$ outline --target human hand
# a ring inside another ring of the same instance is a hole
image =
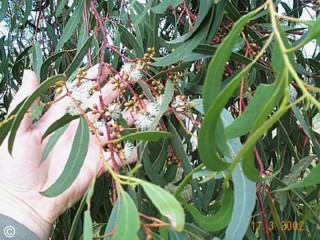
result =
[[[115,154],[112,160],[110,152],[104,152],[101,146],[105,144],[110,140],[105,131],[102,136],[98,134],[90,134],[89,147],[84,163],[77,178],[69,188],[63,193],[57,197],[49,198],[40,194],[40,192],[45,190],[54,183],[61,173],[67,161],[71,148],[72,143],[79,121],[80,120],[73,120],[46,159],[42,163],[42,154],[48,138],[41,142],[42,135],[51,124],[64,115],[70,103],[70,97],[64,97],[52,105],[49,110],[33,125],[30,114],[26,114],[17,132],[13,149],[12,155],[9,155],[7,138],[0,147],[0,213],[8,216],[23,224],[35,233],[42,239],[47,238],[52,225],[59,215],[78,201],[83,195],[87,188],[94,178],[106,170],[106,162],[113,167],[116,165],[123,165],[119,157]],[[22,85],[15,97],[10,106],[9,112],[13,110],[24,98],[32,94],[39,84],[39,80],[33,71],[25,70],[22,81]],[[112,83],[108,82],[101,90],[103,103],[107,105],[119,96],[119,89],[113,89]],[[98,65],[89,70],[87,74],[88,78],[95,79],[98,77]],[[134,120],[131,112],[125,112],[123,116],[127,119],[128,125],[132,125]],[[100,117],[100,114],[87,113],[86,115],[88,120],[94,122]],[[104,79],[108,76],[110,72],[107,66],[103,66],[100,79]],[[97,92],[92,98],[98,107],[101,99],[99,96],[101,92]],[[126,163],[130,163],[137,160],[134,153],[131,158],[127,159]]]

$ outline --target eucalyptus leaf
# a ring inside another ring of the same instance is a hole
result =
[[[315,185],[320,183],[319,175],[320,173],[320,166],[318,163],[318,165],[314,167],[306,177],[301,181],[296,182],[291,184],[288,186],[287,187],[275,190],[275,192],[280,191],[285,191],[297,188],[309,187],[310,186],[315,186]]]
[[[13,122],[10,130],[11,132],[9,136],[8,143],[8,147],[9,153],[12,153],[13,146],[15,137],[17,132],[17,130],[23,118],[27,111],[31,106],[36,99],[50,87],[50,86],[59,81],[65,81],[65,79],[64,75],[56,75],[43,82],[32,94],[33,95],[29,96],[20,108],[16,115],[16,116]]]
[[[192,52],[205,38],[210,26],[210,22],[212,21],[212,10],[210,14],[208,14],[208,15],[204,25],[201,28],[194,36],[185,42],[183,43],[170,54],[169,55],[159,59],[154,63],[151,65],[156,66],[167,66],[171,64],[175,63],[179,61],[183,61],[186,55],[187,54]]]
[[[93,223],[92,220],[90,213],[89,209],[88,211],[87,209],[84,213],[84,228],[83,239],[85,240],[89,240],[93,239],[93,231],[92,227]]]
[[[48,197],[55,197],[59,195],[69,188],[78,176],[87,154],[89,142],[89,129],[86,120],[82,117],[80,117],[79,125],[76,132],[72,145],[71,151],[69,155],[68,159],[61,174],[58,178],[50,187],[45,190],[41,192],[42,195]]]
[[[79,23],[81,19],[83,7],[83,0],[79,0],[78,4],[68,22],[64,29],[63,33],[58,42],[55,49],[55,52],[58,52],[70,38],[73,32]],[[64,3],[59,3],[62,4],[66,4]],[[59,12],[58,13],[59,15]]]
[[[251,215],[255,207],[256,199],[256,183],[248,179],[243,172],[240,162],[235,168],[232,174],[232,179],[234,186],[234,200],[235,198],[231,219],[226,231],[225,239],[228,240],[228,239],[232,240],[238,238],[242,239],[245,235],[251,219]],[[226,157],[226,161],[232,162],[235,157],[241,149],[242,145],[239,138],[228,139],[227,143],[232,157]],[[230,126],[234,120],[232,116],[228,111],[224,110],[222,113],[222,119],[225,127]],[[241,221],[238,220],[241,219]]]
[[[64,116],[52,123],[44,133],[41,139],[42,140],[46,138],[49,135],[58,129],[62,127],[72,121],[80,117],[78,116],[80,115],[73,116],[69,114],[65,114]]]
[[[206,216],[201,214],[198,210],[198,209],[191,205],[187,203],[187,201],[181,197],[179,197],[179,199],[183,204],[183,205],[193,217],[194,219],[200,227],[207,231],[213,232],[218,231],[223,229],[227,226],[231,219],[234,200],[233,194],[232,190],[228,189],[229,190],[225,190],[221,201],[221,206],[217,213],[211,216]]]
[[[139,220],[138,211],[134,203],[129,194],[124,191],[121,191],[115,205],[112,210],[107,227],[104,234],[108,236],[103,239],[113,239],[115,240],[120,239],[139,240],[137,233],[139,229],[140,225]]]
[[[16,114],[24,103],[26,99],[22,100],[9,115],[6,119],[1,122],[0,123],[0,144],[1,146],[4,140],[7,136],[10,131],[12,124]]]
[[[163,96],[161,96],[161,103],[159,107],[159,111],[156,117],[154,118],[152,123],[151,124],[150,129],[155,129],[158,124],[162,116],[167,110],[170,103],[173,97],[174,93],[174,88],[173,83],[169,80],[167,80]]]
[[[46,144],[42,154],[42,160],[43,162],[47,158],[49,154],[56,144],[57,142],[64,133],[69,125],[70,124],[65,124],[65,125],[56,130],[52,136],[51,135],[47,143],[48,144]]]
[[[238,40],[238,36],[240,32],[246,24],[260,9],[251,12],[240,18],[235,24],[230,32],[226,37],[221,45],[215,53],[208,67],[208,70],[204,86],[203,99],[204,97],[204,109],[206,113],[217,96],[220,89],[221,82],[224,69],[226,63],[232,52],[233,47]],[[214,76],[214,80],[212,79]]]
[[[143,57],[144,53],[142,46],[138,43],[134,35],[127,30],[123,25],[119,24],[118,23],[119,32],[126,38],[128,42],[132,47],[134,51],[135,52],[137,57]]]
[[[40,73],[40,80],[43,81],[48,77],[48,72],[51,64],[55,61],[60,58],[64,55],[64,52],[59,52],[55,54],[54,54],[45,60],[41,66]]]
[[[0,13],[0,22],[5,18],[7,11],[9,3],[9,1],[7,0],[2,0],[1,4]]]
[[[167,9],[169,7],[175,8],[184,1],[182,0],[165,0],[163,1],[159,4],[156,6],[150,9],[155,13],[158,14],[164,13]]]
[[[158,186],[145,181],[142,181],[140,184],[154,205],[157,207],[161,214],[167,217],[172,228],[178,231],[182,231],[184,227],[185,221],[185,217],[183,209],[179,202],[169,193],[165,190]]]
[[[73,61],[69,66],[65,72],[66,76],[69,77],[70,77],[72,73],[74,73],[77,68],[79,68],[79,67],[83,61],[83,59],[86,55],[88,50],[90,47],[92,40],[94,37],[94,35],[91,35],[86,41],[82,47],[77,53]]]
[[[226,129],[226,134],[227,138],[232,138],[239,137],[246,134],[251,130],[252,126],[247,124],[249,122],[253,120],[258,119],[258,116],[262,113],[256,109],[265,109],[266,103],[266,99],[274,99],[274,100],[266,112],[270,112],[275,105],[279,102],[281,96],[273,93],[275,92],[277,83],[274,84],[270,85],[261,84],[256,91],[254,95],[246,109],[244,113],[239,117],[230,125]]]
[[[170,138],[171,136],[172,135],[168,132],[160,131],[144,131],[142,132],[138,132],[129,134],[121,137],[115,140],[114,141],[114,142],[129,141],[135,140],[152,141],[158,141],[163,138]]]
[[[42,49],[40,45],[37,41],[34,41],[33,44],[32,49],[33,69],[38,76],[40,76],[40,72],[41,68],[43,62]]]
[[[32,1],[27,1],[25,2],[26,6],[24,14],[23,21],[22,21],[24,25],[26,23],[31,12],[32,6]]]
[[[212,8],[213,2],[211,1],[200,1],[199,12],[199,14],[197,20],[192,29],[192,31],[190,31],[186,34],[179,37],[169,42],[170,43],[172,44],[181,42],[185,41],[191,37],[197,30],[205,24],[204,21],[205,17],[209,14],[210,14],[211,6]]]

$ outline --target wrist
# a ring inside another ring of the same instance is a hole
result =
[[[29,205],[20,199],[14,196],[10,193],[0,188],[0,214],[7,216],[14,220],[23,225],[31,231],[41,239],[48,239],[49,234],[52,226],[49,222],[44,219]]]

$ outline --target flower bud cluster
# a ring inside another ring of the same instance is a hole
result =
[[[118,120],[120,118],[122,110],[121,109],[119,104],[115,103],[111,103],[111,104],[107,106],[106,110],[105,115],[110,117],[113,120]]]
[[[124,143],[117,143],[113,145],[113,149],[117,154],[118,152],[119,157],[121,161],[124,161],[128,160],[134,156],[135,147],[134,143],[129,141],[125,141]]]
[[[91,97],[95,90],[95,82],[94,82],[90,80],[82,80],[78,85],[74,85],[70,84],[66,86],[71,93],[71,97],[69,100],[67,108],[67,113],[68,113],[73,116],[75,115],[79,115],[80,114],[80,110],[78,106],[76,105],[79,105],[82,110],[85,111],[89,108],[93,108],[93,100]],[[78,104],[75,103],[76,100]]]
[[[119,92],[119,96],[112,102],[98,109],[97,96],[97,82],[87,78],[85,69],[80,69],[75,81],[68,84],[63,83],[56,87],[66,86],[68,98],[67,112],[71,115],[77,115],[89,111],[93,114],[99,114],[99,119],[91,123],[90,131],[101,136],[107,134],[114,139],[119,139],[124,132],[128,130],[127,126],[123,127],[121,124],[123,120],[123,113],[130,113],[133,118],[133,127],[139,131],[145,131],[158,129],[159,114],[165,112],[171,113],[171,108],[176,116],[183,120],[189,116],[186,112],[188,108],[187,98],[183,95],[179,95],[175,96],[168,109],[161,109],[164,90],[163,79],[153,79],[148,71],[155,52],[154,48],[148,48],[148,51],[142,59],[137,59],[123,64],[119,72],[110,77],[108,81],[112,84],[111,90]],[[131,157],[135,147],[135,142],[118,142],[105,145],[105,151],[112,151],[118,154],[119,158],[123,161]],[[183,72],[173,72],[169,74],[175,79],[183,79]],[[168,164],[179,164],[178,160],[174,156],[169,158]],[[141,84],[135,84],[140,81],[150,90],[147,92],[141,87]],[[103,88],[103,81],[99,87]],[[171,81],[176,85],[176,81]],[[150,76],[150,78],[145,77]]]
[[[145,110],[135,115],[135,126],[140,130],[153,130],[156,126],[155,124],[154,126],[154,121],[157,115],[159,114],[161,102],[162,102],[162,96],[158,97],[157,101],[153,102],[148,102],[145,108]]]
[[[143,68],[141,64],[131,63],[125,63],[121,69],[120,74],[122,74],[122,75],[124,79],[129,81],[130,83],[134,83],[141,79],[143,76],[142,72]]]

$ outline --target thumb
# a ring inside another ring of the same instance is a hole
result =
[[[15,109],[18,104],[22,102],[25,98],[31,95],[39,85],[39,79],[35,73],[31,70],[25,70],[23,74],[22,83],[21,87],[20,88],[14,97],[10,105],[9,110],[9,114]],[[26,114],[24,118],[21,123],[19,131],[23,131],[24,132],[29,129],[32,123],[32,120],[30,114]]]

